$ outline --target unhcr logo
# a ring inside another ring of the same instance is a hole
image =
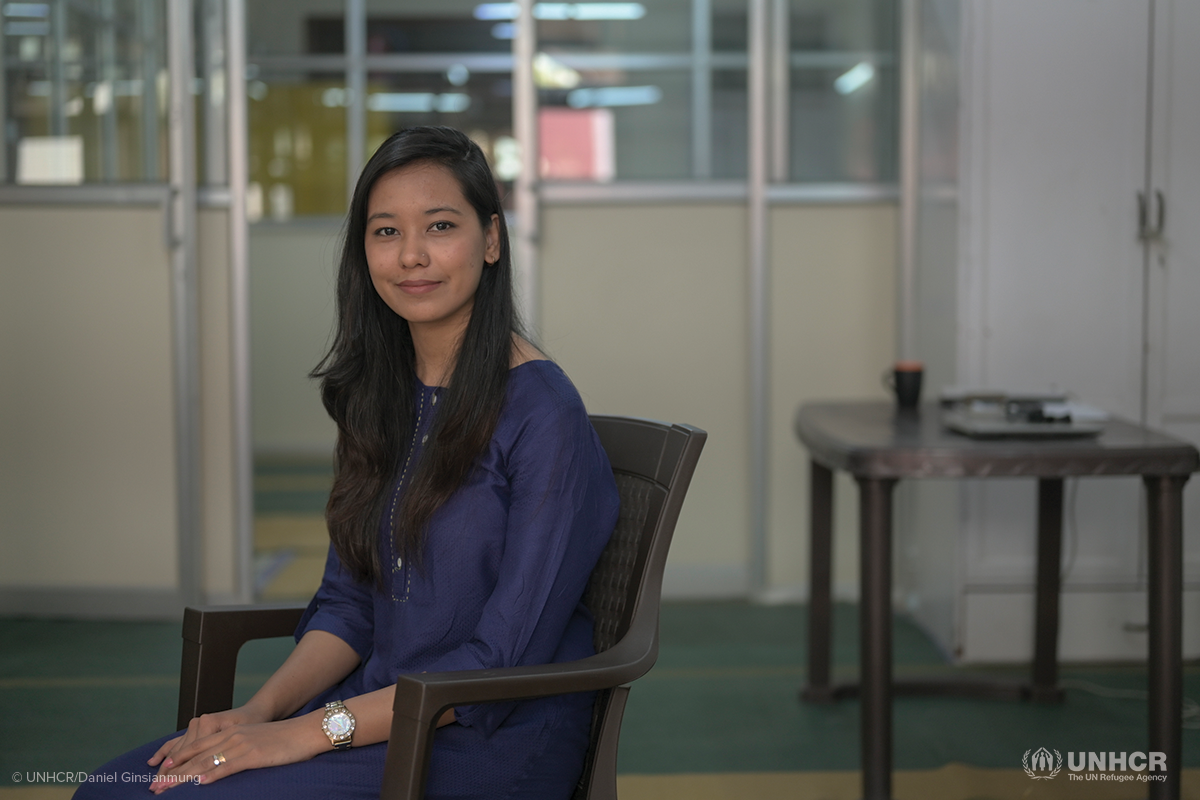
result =
[[[1024,755],[1022,761],[1025,772],[1032,778],[1037,780],[1054,778],[1061,770],[1063,761],[1060,751],[1054,750],[1052,756],[1050,751],[1042,747],[1035,750],[1027,750]]]
[[[1067,752],[1067,777],[1070,781],[1161,782],[1166,781],[1167,763],[1166,754],[1161,752]],[[1059,751],[1041,747],[1025,751],[1022,760],[1022,765],[1027,775],[1034,780],[1045,780],[1054,778],[1062,769],[1065,760]]]

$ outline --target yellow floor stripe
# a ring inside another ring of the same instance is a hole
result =
[[[893,777],[894,800],[1127,800],[1146,797],[1146,784],[1068,780],[1065,770],[1051,780],[1033,780],[1022,770],[982,769],[959,764],[951,764],[937,770],[897,771]],[[861,796],[861,778],[858,772],[786,772],[782,773],[734,773],[667,775],[625,775],[617,777],[620,800],[810,800],[858,800]],[[1200,800],[1200,769],[1184,770],[1182,800]]]
[[[836,772],[729,773],[668,775],[624,775],[618,777],[619,797],[624,800],[857,800],[861,795],[861,778],[858,772]],[[1127,800],[1146,796],[1145,784],[1067,780],[1065,771],[1052,780],[1032,780],[1021,770],[984,769],[958,764],[951,764],[936,770],[897,771],[893,777],[894,800]],[[0,787],[0,800],[70,800],[74,786]],[[1181,800],[1200,800],[1200,769],[1184,770]]]
[[[268,601],[309,600],[319,588],[324,571],[326,559],[324,553],[318,555],[298,555],[287,564],[261,592],[261,598]]]
[[[254,547],[256,551],[266,551],[288,547],[303,550],[312,550],[324,557],[329,545],[329,540],[325,522],[322,514],[271,514],[256,516],[254,526]]]
[[[858,772],[723,772],[709,775],[623,775],[616,778],[621,800],[857,800],[863,793]],[[1066,780],[1066,770],[1050,781],[1035,781],[1020,770],[979,769],[961,764],[949,764],[938,770],[900,770],[893,777],[894,800],[1126,800],[1146,797],[1145,784]],[[70,800],[74,786],[0,787],[0,800]],[[1200,770],[1183,770],[1183,800],[1200,800]]]
[[[76,788],[74,785],[55,785],[53,786],[21,787],[0,787],[0,800],[70,800]]]

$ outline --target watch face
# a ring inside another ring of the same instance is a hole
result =
[[[343,712],[339,712],[329,716],[326,720],[326,727],[330,735],[335,736],[343,736],[349,734],[352,730],[350,716]]]

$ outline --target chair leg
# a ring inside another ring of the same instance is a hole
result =
[[[835,696],[830,681],[832,629],[832,532],[833,510],[833,471],[812,459],[810,463],[810,594],[808,610],[808,661],[807,682],[801,692],[801,699],[812,702],[833,703]]]
[[[600,733],[597,739],[590,776],[583,797],[587,800],[617,800],[616,774],[619,733],[630,687],[626,685],[611,689],[607,707],[601,724]]]

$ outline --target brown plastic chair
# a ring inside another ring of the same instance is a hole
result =
[[[584,600],[595,617],[595,656],[574,662],[536,666],[398,676],[381,797],[419,800],[423,795],[436,721],[446,709],[456,706],[597,690],[588,758],[573,800],[615,800],[618,733],[631,681],[645,675],[657,658],[662,575],[675,524],[707,434],[696,427],[623,417],[595,416],[591,418],[613,467],[621,502],[618,524],[589,581]],[[185,610],[178,727],[182,730],[192,717],[231,707],[237,652],[247,640],[291,635],[304,607],[236,606]]]

